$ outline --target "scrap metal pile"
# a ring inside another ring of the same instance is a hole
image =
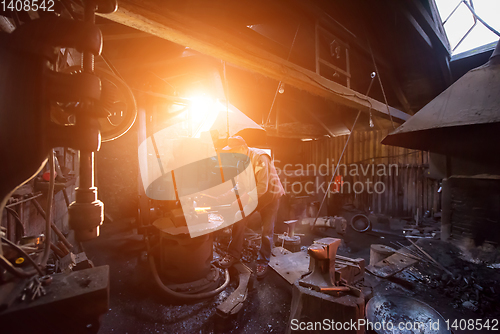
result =
[[[496,318],[500,317],[500,281],[496,270],[493,266],[479,261],[471,262],[471,258],[463,251],[449,243],[438,240],[421,239],[414,245],[402,247],[399,252],[408,254],[416,260],[414,263],[393,276],[396,280],[401,279],[410,283],[410,290],[418,295],[427,295],[431,290],[434,297],[442,296],[436,300],[442,301],[465,314],[472,312],[479,317]],[[418,248],[428,254],[432,254],[432,261],[421,253]]]

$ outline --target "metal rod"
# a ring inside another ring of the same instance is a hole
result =
[[[51,227],[54,232],[58,237],[69,249],[73,249],[73,246],[67,239],[58,227],[52,221],[51,223]],[[35,198],[32,202],[35,207],[40,214],[45,220],[46,218],[46,213],[36,199]]]
[[[21,229],[21,236],[24,236],[25,232],[24,226],[18,214],[14,209],[6,207],[6,211],[12,215],[17,225],[15,226],[19,226]],[[14,230],[15,239],[18,240],[20,239],[18,238],[17,237],[17,229]]]
[[[419,253],[402,244],[398,242],[394,243],[393,244],[403,248],[408,251],[411,255],[416,257],[420,259],[420,261],[429,264],[433,264],[433,263],[429,261],[425,258]]]
[[[268,114],[267,119],[265,124],[268,124],[270,120],[271,113],[276,100],[277,95],[282,84],[282,81],[280,80],[277,87],[272,103],[270,110]],[[287,62],[288,61],[291,55],[291,53],[293,49],[297,35],[300,27],[300,22],[296,30],[287,58]]]
[[[349,135],[340,156],[335,169],[333,173],[329,183],[328,184],[327,189],[321,203],[317,213],[314,221],[310,229],[314,228],[315,225],[325,201],[328,194],[330,190],[330,186],[334,179],[340,165],[340,163],[342,159],[351,137],[361,112],[361,110],[359,110],[352,127]],[[372,72],[371,76],[371,80],[366,95],[368,95],[370,91],[375,77]]]
[[[370,42],[367,40],[370,53],[375,70],[377,74],[377,76],[384,100],[387,110],[393,129],[395,129],[396,128],[392,117],[385,92],[384,86],[383,86],[380,74],[374,55]]]
[[[18,201],[14,203],[9,204],[4,207],[8,208],[11,208],[18,205],[29,201],[37,198],[43,195],[42,194],[42,193],[35,195],[31,197]]]
[[[80,180],[79,187],[83,189],[88,189],[94,187],[94,154],[92,151],[84,150],[80,150]],[[95,24],[95,13],[96,5],[93,0],[85,1],[84,12],[84,21],[88,23]],[[81,65],[84,72],[93,73],[94,71],[94,55],[89,51],[84,51],[82,55],[82,60]],[[91,102],[86,100],[87,104],[87,108],[91,106]],[[87,115],[83,115],[80,117],[90,117]]]
[[[451,276],[452,277],[454,277],[454,275],[447,269],[443,266],[420,247],[413,242],[412,240],[408,239],[407,239],[410,243],[418,249],[429,259],[434,263],[441,269]]]
[[[480,21],[483,25],[498,36],[500,37],[500,33],[488,24],[476,14],[475,10],[464,0],[462,0],[463,2],[468,8],[476,19]]]
[[[79,187],[82,189],[88,189],[94,187],[94,174],[93,170],[94,166],[94,152],[85,150],[79,150],[80,160],[80,174]]]

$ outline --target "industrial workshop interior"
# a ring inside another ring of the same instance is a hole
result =
[[[178,333],[182,334],[341,333],[487,333],[500,331],[500,1],[496,0],[89,0],[0,0],[0,237],[0,333]]]

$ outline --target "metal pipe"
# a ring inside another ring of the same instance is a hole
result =
[[[4,207],[8,208],[11,208],[18,205],[26,202],[37,198],[43,195],[42,194],[41,192],[40,194],[34,195],[33,196],[16,202],[9,204]]]
[[[52,229],[58,237],[64,244],[67,248],[71,249],[74,247],[73,246],[67,239],[58,227],[53,223],[51,223],[51,227]],[[46,213],[36,199],[35,198],[32,202],[37,210],[44,219],[46,219]]]
[[[95,24],[95,15],[96,5],[93,0],[89,0],[85,2],[84,11],[84,21],[88,23]],[[94,73],[94,55],[88,51],[84,51],[82,57],[82,69],[87,72]]]
[[[93,173],[94,163],[94,154],[92,151],[84,150],[80,150],[80,180],[79,187],[83,189],[88,189],[94,187],[94,177]],[[86,1],[84,8],[84,21],[88,23],[95,24],[95,15],[96,5],[93,0],[88,0],[90,1]],[[82,55],[82,59],[81,66],[84,72],[93,73],[94,71],[94,55],[88,51],[84,51]],[[88,106],[90,106],[90,101],[86,101]],[[87,115],[83,115],[80,117],[90,117]]]
[[[361,110],[359,110],[356,117],[352,127],[349,135],[340,156],[335,169],[333,173],[330,181],[328,184],[327,191],[326,191],[319,208],[314,221],[310,229],[314,228],[315,225],[325,201],[329,191],[330,191],[330,186],[334,179],[337,172],[346,149],[351,137],[356,124],[361,112]],[[376,73],[372,72],[371,76],[371,80],[367,91],[366,95],[367,97],[371,89]]]
[[[91,151],[81,150],[79,151],[80,163],[79,188],[84,189],[88,189],[94,187],[94,174],[93,170],[94,164],[94,153]]]

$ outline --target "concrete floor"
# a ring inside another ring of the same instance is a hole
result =
[[[273,271],[263,281],[256,281],[255,288],[249,295],[246,306],[237,319],[223,323],[216,321],[215,308],[236,288],[233,282],[225,291],[215,298],[191,304],[181,304],[162,294],[155,284],[146,261],[144,244],[141,236],[136,234],[132,226],[124,221],[103,225],[100,237],[84,244],[88,257],[97,265],[109,264],[111,279],[110,309],[102,318],[100,333],[253,333],[284,333],[289,319],[291,296],[291,287]],[[486,316],[497,316],[480,314],[458,307],[454,308],[452,300],[439,291],[400,272],[390,280],[377,278],[369,274],[364,275],[366,282],[373,286],[375,295],[391,293],[413,296],[429,304],[442,314],[445,319],[480,319]],[[372,232],[360,234],[349,228],[347,234],[343,236],[344,242],[338,253],[352,258],[363,257],[369,264],[369,246],[374,243],[385,244],[391,246],[390,241],[404,241],[403,237]],[[326,236],[339,237],[333,230],[327,230],[303,237],[303,244],[308,246],[313,240]],[[421,267],[420,269],[425,281],[435,269]],[[472,333],[469,331],[455,331],[455,333]],[[498,270],[491,273],[498,275]]]
[[[288,321],[291,292],[280,282],[280,278],[273,271],[265,280],[256,282],[255,288],[250,294],[247,307],[237,319],[223,323],[216,322],[214,317],[215,309],[235,289],[235,282],[231,284],[225,291],[215,298],[191,304],[180,304],[161,293],[155,284],[146,261],[144,244],[141,236],[137,235],[131,225],[118,222],[103,226],[100,237],[84,244],[86,253],[96,266],[106,264],[110,266],[111,291],[110,296],[110,309],[102,318],[100,333],[215,333],[219,332],[242,333],[283,333]]]

